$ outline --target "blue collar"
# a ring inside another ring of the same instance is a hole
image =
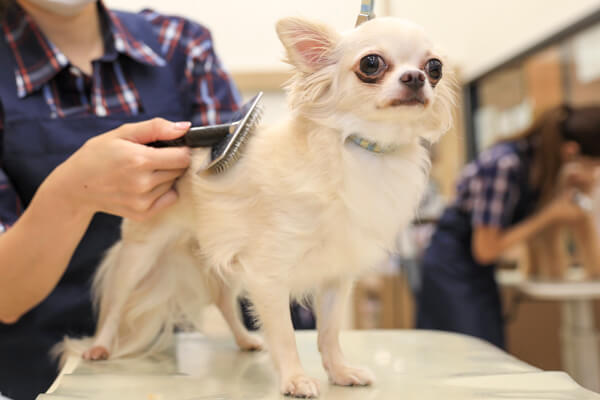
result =
[[[348,138],[351,142],[368,151],[376,153],[390,153],[395,151],[400,147],[397,145],[391,145],[383,146],[377,143],[361,137],[356,134],[351,134]]]

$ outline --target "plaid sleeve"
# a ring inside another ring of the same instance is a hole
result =
[[[232,79],[224,68],[215,52],[212,37],[210,31],[201,25],[179,17],[165,16],[150,10],[145,10],[141,12],[156,28],[163,55],[168,61],[178,58],[183,57],[184,61],[183,86],[187,91],[192,104],[192,114],[190,118],[193,124],[205,125],[229,122],[233,113],[239,109],[241,98]]]
[[[509,152],[490,162],[483,165],[469,183],[472,208],[471,226],[489,226],[501,228],[505,228],[510,225],[519,195],[518,174],[520,161],[517,155]]]
[[[7,176],[2,167],[2,160],[1,156],[2,152],[2,147],[3,126],[4,120],[2,108],[0,103],[0,234],[6,231],[17,219],[21,212],[21,208],[20,201]]]

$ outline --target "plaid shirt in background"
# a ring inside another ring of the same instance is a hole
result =
[[[524,157],[531,157],[532,145],[529,140],[523,139],[514,142],[500,143],[482,152],[480,156],[465,167],[457,186],[457,197],[456,204],[458,208],[470,214],[472,226],[489,226],[503,229],[510,226],[515,209],[520,197],[519,182],[523,173],[522,168]]]
[[[46,38],[30,16],[15,3],[10,7],[0,25],[0,40],[6,40],[13,53],[17,66],[15,73],[18,97],[42,96],[48,105],[49,115],[53,118],[66,118],[90,115],[101,117],[138,115],[144,108],[144,101],[140,97],[126,66],[131,60],[153,66],[163,66],[177,59],[185,59],[179,87],[189,92],[193,101],[191,114],[187,117],[195,125],[219,124],[239,107],[240,97],[231,79],[224,70],[214,52],[211,34],[206,28],[182,18],[166,16],[145,9],[139,14],[151,23],[161,48],[159,55],[144,43],[145,38],[132,36],[116,14],[105,8],[102,2],[98,2],[105,45],[105,53],[98,61],[93,63],[93,73],[89,77],[70,64],[65,55]],[[0,98],[0,233],[16,221],[21,212],[20,201],[2,167],[1,150],[4,117]]]

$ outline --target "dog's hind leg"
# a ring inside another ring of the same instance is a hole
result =
[[[301,364],[297,350],[294,331],[292,323],[289,304],[290,292],[288,288],[283,286],[279,280],[263,278],[262,277],[247,283],[248,293],[262,326],[267,346],[279,375],[281,393],[289,396],[305,398],[311,398],[319,396],[319,386],[316,380],[307,376]]]
[[[236,293],[233,293],[219,277],[212,277],[213,286],[215,293],[213,293],[214,301],[234,335],[235,340],[240,349],[246,351],[255,351],[263,349],[262,339],[249,333],[240,318]]]
[[[323,365],[332,383],[343,386],[364,385],[370,385],[374,380],[373,374],[369,371],[365,369],[350,366],[344,358],[339,341],[339,335],[344,315],[345,307],[352,291],[352,281],[342,281],[337,283],[320,288],[317,294],[316,301],[317,326],[318,334],[318,347],[322,357]]]

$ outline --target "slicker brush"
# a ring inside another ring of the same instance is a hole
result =
[[[205,169],[217,174],[226,170],[232,166],[241,156],[246,144],[260,122],[262,115],[262,109],[259,105],[263,93],[259,92],[256,96],[244,105],[239,111],[243,117],[230,128],[233,132],[229,134],[219,142],[212,146],[211,157],[211,161]]]
[[[157,147],[172,147],[177,146],[200,147],[211,147],[211,160],[205,169],[213,173],[218,174],[223,172],[230,168],[242,155],[245,145],[259,124],[262,116],[262,109],[259,104],[264,92],[260,92],[241,107],[236,113],[231,123],[217,125],[197,127],[191,127],[188,132],[178,139],[166,141],[159,141],[151,143],[150,146]]]

